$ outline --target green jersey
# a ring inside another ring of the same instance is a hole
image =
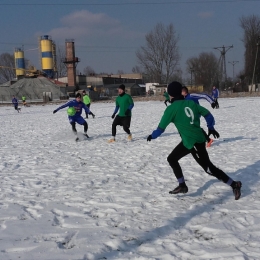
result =
[[[170,100],[170,98],[168,92],[164,92],[163,96],[165,97],[165,100]]]
[[[83,98],[83,102],[86,106],[87,105],[91,103],[90,99],[88,95],[84,95]]]
[[[132,97],[128,94],[127,95],[126,93],[122,96],[119,95],[116,99],[116,106],[120,108],[118,115],[122,117],[123,117],[127,116],[125,114],[126,110],[130,107],[129,106],[134,104]]]
[[[206,141],[206,139],[200,127],[200,115],[205,116],[210,113],[207,109],[197,104],[191,100],[178,100],[173,102],[170,106],[167,107],[162,117],[158,127],[163,130],[167,129],[166,128],[171,122],[174,123],[181,136],[184,146],[188,149],[192,149],[195,143],[202,143]]]

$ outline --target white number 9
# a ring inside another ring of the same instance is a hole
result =
[[[189,107],[185,107],[184,111],[185,111],[186,116],[190,118],[191,120],[190,124],[193,124],[194,122],[194,116],[193,112]]]

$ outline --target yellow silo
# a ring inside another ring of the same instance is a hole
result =
[[[51,36],[45,35],[40,37],[40,43],[41,59],[42,71],[44,71],[46,73],[49,78],[53,78],[53,54],[52,50],[53,46],[53,43],[50,37]]]
[[[17,77],[25,75],[25,68],[24,51],[20,48],[15,48],[14,55],[15,60],[16,76]]]

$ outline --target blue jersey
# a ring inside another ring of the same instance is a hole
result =
[[[199,104],[199,99],[204,99],[210,103],[211,104],[215,101],[208,95],[204,93],[190,93],[192,94],[187,94],[185,98],[187,100],[192,100],[196,103]]]
[[[14,99],[13,97],[12,102],[14,106],[18,106],[18,101],[15,97]]]
[[[73,100],[72,100],[61,106],[56,109],[56,111],[60,111],[59,110],[64,108],[67,107],[74,107],[76,111],[76,114],[72,117],[76,117],[81,115],[82,111],[83,108],[85,110],[88,115],[90,112],[89,108],[81,101],[79,102],[75,99]]]
[[[212,97],[214,98],[218,98],[219,97],[219,93],[218,88],[217,90],[216,88],[212,90]]]

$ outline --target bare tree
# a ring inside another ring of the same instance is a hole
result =
[[[180,69],[176,69],[169,79],[169,83],[170,82],[174,81],[183,82],[182,75],[182,70]]]
[[[16,77],[15,68],[15,62],[14,55],[12,55],[8,53],[4,53],[0,55],[0,79],[0,83],[3,83],[8,81]],[[4,67],[1,68],[1,66],[2,66]]]
[[[65,64],[63,63],[63,59],[64,61],[66,57],[65,50],[66,49],[64,49],[59,46],[56,48],[56,52],[57,58],[56,56],[57,62],[57,71],[58,77],[62,77],[67,76],[67,68]]]
[[[123,70],[118,70],[117,73],[119,75],[125,74]]]
[[[132,69],[132,73],[141,75],[142,79],[144,83],[150,82],[150,81],[146,74],[142,69],[141,67],[136,65],[136,67],[135,65]]]
[[[153,80],[153,82],[164,83],[169,83],[169,80],[173,73],[180,59],[177,43],[178,43],[179,38],[176,34],[173,24],[166,26],[159,22],[152,31],[145,36],[146,42],[146,46],[142,46],[141,49],[136,52],[137,59],[140,64],[144,69],[145,73],[149,75]]]
[[[248,84],[246,82],[246,78],[244,70],[242,70],[237,74],[237,78],[238,78],[241,80],[235,84],[234,88],[234,92],[239,92],[244,91],[244,92],[248,91],[248,86],[247,86]]]
[[[132,69],[133,74],[134,73],[137,73],[142,74],[143,72],[140,66],[134,66]]]
[[[91,66],[88,66],[84,68],[83,73],[87,76],[92,76],[96,75],[95,71],[94,70]]]
[[[200,53],[198,57],[194,57],[190,58],[186,61],[187,66],[186,69],[187,73],[190,73],[191,77],[189,83],[199,85],[204,85],[205,89],[209,91],[211,87],[211,84],[216,84],[216,82],[213,82],[214,78],[218,79],[217,78],[219,71],[218,64],[218,60],[216,56],[211,52],[209,53],[204,52]]]
[[[255,15],[251,15],[246,17],[244,16],[240,18],[240,25],[241,27],[244,31],[243,39],[242,40],[244,44],[245,48],[245,52],[244,56],[245,60],[245,69],[244,67],[245,76],[247,79],[247,83],[251,84],[253,75],[254,67],[256,64],[255,71],[255,76],[256,82],[260,82],[260,55],[258,51],[258,57],[256,57],[257,49],[257,43],[259,39],[260,35],[260,16]]]

